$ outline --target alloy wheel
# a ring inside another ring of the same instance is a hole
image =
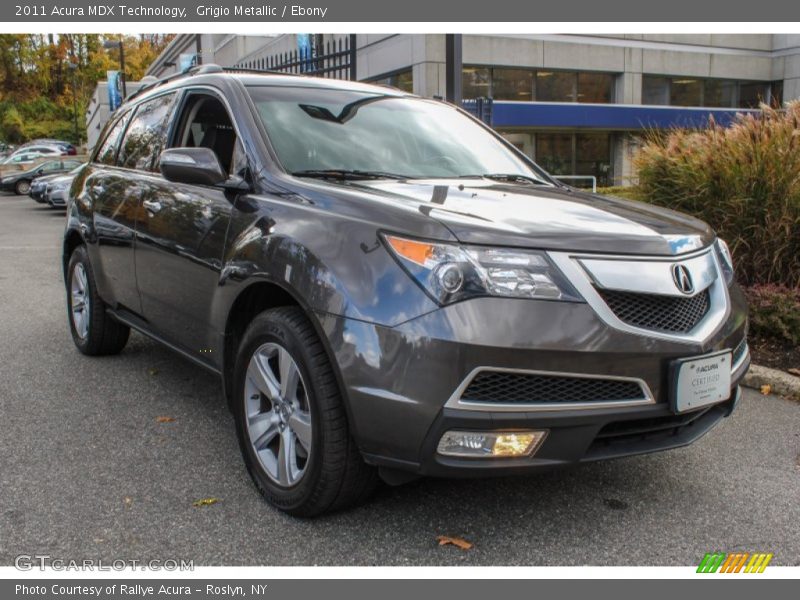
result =
[[[70,292],[70,307],[73,325],[76,332],[82,340],[87,338],[89,327],[90,304],[88,278],[83,264],[79,262],[74,265],[71,279]]]
[[[307,390],[297,364],[287,350],[279,344],[270,342],[259,346],[251,357],[246,374],[244,394],[246,428],[251,445],[263,469],[275,483],[286,488],[296,485],[305,474],[312,448],[312,422]]]

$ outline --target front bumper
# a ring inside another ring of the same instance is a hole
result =
[[[32,184],[29,192],[29,196],[34,200],[39,203],[45,203],[46,201],[44,195],[46,190],[46,186]]]
[[[363,454],[371,464],[427,475],[442,476],[499,475],[651,452],[686,445],[704,434],[733,410],[739,393],[738,384],[749,366],[749,352],[742,355],[732,376],[731,397],[725,402],[678,416],[669,405],[669,369],[673,360],[737,347],[746,337],[746,306],[740,291],[734,286],[729,289],[729,312],[716,331],[703,341],[670,340],[620,330],[606,324],[588,304],[491,298],[480,298],[445,307],[392,328],[329,315],[318,315],[347,397],[350,421]],[[471,372],[484,367],[637,379],[645,384],[652,402],[566,410],[560,406],[495,410],[466,410],[449,401]],[[548,436],[533,457],[514,459],[476,459],[445,457],[435,452],[441,435],[450,429],[479,430],[548,429]]]
[[[46,199],[47,203],[52,207],[66,207],[66,191],[57,191],[55,192],[51,192],[47,194]]]

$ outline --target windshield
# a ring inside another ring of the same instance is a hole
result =
[[[545,173],[533,168],[480,125],[451,106],[436,101],[344,90],[264,86],[252,86],[248,89],[280,162],[288,172],[298,174],[331,171],[340,171],[412,178],[474,177],[491,174],[547,181]]]

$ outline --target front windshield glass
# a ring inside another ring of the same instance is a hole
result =
[[[533,168],[477,123],[451,106],[435,101],[345,90],[266,86],[252,86],[248,89],[282,166],[290,173],[322,171],[370,172],[414,178],[470,177],[492,174],[548,181],[544,173]]]

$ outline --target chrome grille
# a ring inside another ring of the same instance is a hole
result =
[[[694,329],[708,312],[710,307],[709,291],[706,290],[691,297],[636,293],[601,289],[597,289],[599,294],[614,314],[622,321],[630,325],[645,329],[674,333],[686,333]]]
[[[461,402],[473,402],[515,404],[540,403],[576,403],[612,401],[643,400],[647,397],[640,384],[635,381],[581,377],[561,376],[495,371],[482,371],[475,376],[461,395]]]

